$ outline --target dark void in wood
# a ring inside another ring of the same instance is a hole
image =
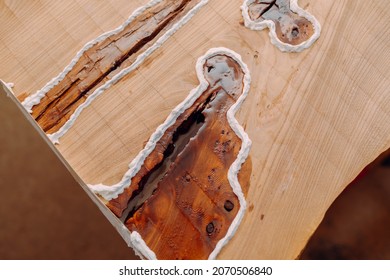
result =
[[[219,240],[223,238],[240,208],[240,204],[227,178],[229,168],[236,158],[241,147],[241,140],[234,132],[227,121],[227,112],[241,94],[243,85],[243,73],[240,67],[232,58],[220,54],[206,60],[204,67],[204,74],[210,85],[189,109],[184,111],[162,137],[139,171],[132,179],[132,183],[119,197],[108,202],[107,206],[116,214],[123,219],[130,231],[137,231],[159,259],[207,259]],[[239,180],[245,194],[249,185],[251,169],[251,162],[248,158],[239,172]]]
[[[272,20],[275,24],[275,29],[278,39],[284,43],[294,45],[298,45],[309,39],[314,33],[314,25],[307,19],[298,15],[290,10],[290,0],[257,0],[248,5],[249,10],[248,10],[251,20],[258,22],[265,20]]]
[[[85,102],[86,98],[96,89],[110,79],[116,74],[133,63],[139,54],[143,52],[161,37],[172,25],[178,21],[201,0],[165,0],[145,11],[137,17],[121,31],[116,34],[110,36],[101,42],[88,49],[81,57],[69,73],[55,86],[47,92],[46,96],[42,99],[40,103],[32,108],[32,115],[46,133],[53,133],[59,130],[81,104]]]

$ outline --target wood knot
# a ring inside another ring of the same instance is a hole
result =
[[[208,235],[210,235],[214,232],[215,228],[214,224],[215,223],[211,222],[206,226],[206,231]]]
[[[234,209],[234,205],[233,202],[229,201],[231,200],[226,200],[224,204],[224,207],[227,212],[229,212],[233,210]]]

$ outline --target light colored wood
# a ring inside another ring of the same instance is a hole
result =
[[[251,31],[241,24],[240,1],[211,0],[208,4],[133,73],[99,97],[90,107],[84,110],[72,129],[60,140],[59,151],[84,182],[112,184],[120,180],[128,164],[142,148],[144,143],[175,106],[185,98],[191,89],[198,85],[195,70],[196,59],[205,53],[209,48],[223,46],[240,53],[251,71],[252,83],[249,94],[238,114],[238,118],[253,142],[251,153],[253,169],[247,200],[249,208],[235,236],[220,254],[219,258],[287,259],[296,258],[321,220],[328,207],[348,183],[371,161],[390,146],[390,41],[389,18],[390,2],[386,0],[365,1],[359,0],[325,1],[302,0],[298,3],[316,17],[322,25],[322,35],[311,48],[300,53],[289,54],[280,52],[269,40],[268,31]],[[109,1],[75,0],[65,3],[54,1],[4,1],[0,3],[0,60],[2,64],[0,78],[15,85],[16,94],[33,93],[61,71],[83,45],[103,32],[119,26],[135,8],[147,1]]]

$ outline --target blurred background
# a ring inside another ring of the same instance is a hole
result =
[[[2,92],[0,84],[0,238],[0,259],[132,259],[137,258],[113,227],[45,143],[10,99]]]
[[[390,259],[390,151],[386,151],[367,167],[361,173],[341,194],[334,202],[327,212],[322,222],[308,243],[301,256],[302,259],[367,259],[371,260],[380,259]]]
[[[1,193],[0,214],[0,259],[138,259],[96,206],[30,125],[22,114],[4,94],[0,93],[0,189]],[[326,214],[323,221],[308,243],[301,255],[301,259],[390,259],[390,153],[386,152],[364,170],[355,181],[351,183],[332,205]]]

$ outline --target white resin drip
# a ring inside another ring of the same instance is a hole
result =
[[[256,0],[244,0],[242,7],[242,15],[244,19],[245,26],[250,29],[255,30],[262,30],[268,27],[270,31],[269,32],[271,43],[278,47],[281,51],[288,52],[300,52],[309,47],[320,37],[321,30],[321,26],[317,19],[312,15],[297,5],[298,0],[290,0],[290,9],[294,12],[300,16],[305,18],[310,21],[313,25],[314,30],[314,34],[307,40],[298,45],[294,45],[282,42],[277,36],[276,32],[275,23],[271,20],[254,21],[250,18],[249,13],[249,5],[253,3]]]
[[[133,71],[142,64],[147,57],[148,57],[164,43],[179,29],[189,21],[203,6],[207,4],[209,0],[202,0],[179,21],[176,23],[161,37],[150,47],[144,52],[138,56],[132,65],[124,69],[118,73],[111,79],[94,91],[86,100],[83,104],[79,106],[64,125],[56,132],[52,134],[46,134],[54,144],[59,144],[59,139],[66,134],[68,130],[72,127],[74,123],[84,109],[89,106],[92,102],[94,100],[106,90],[115,84],[125,76]],[[26,98],[22,103],[25,109],[31,114],[33,106],[38,105],[41,101],[41,99],[68,74],[87,50],[111,36],[119,33],[136,18],[146,10],[163,1],[161,0],[152,0],[145,5],[135,10],[123,25],[111,31],[105,33],[93,40],[87,43],[76,55],[65,69],[58,76],[54,78],[41,89],[34,94]]]
[[[96,89],[91,95],[89,95],[85,102],[79,106],[71,116],[67,122],[56,132],[52,134],[46,134],[54,144],[59,144],[59,139],[67,133],[67,132],[73,125],[83,110],[87,107],[99,96],[117,82],[140,66],[148,57],[165,43],[171,36],[191,19],[203,6],[207,4],[209,0],[202,0],[193,8],[182,18],[177,22],[162,36],[150,47],[144,52],[138,56],[132,65],[124,69],[111,78],[111,79],[101,86]],[[161,2],[159,1],[150,1],[156,3]]]
[[[145,147],[134,159],[129,165],[129,169],[125,174],[120,182],[114,185],[109,186],[101,184],[95,185],[89,185],[90,189],[95,193],[101,195],[104,199],[109,200],[116,198],[131,184],[131,180],[138,172],[146,159],[154,149],[157,143],[164,134],[167,129],[175,123],[177,118],[187,109],[191,107],[198,98],[208,87],[208,83],[204,75],[204,64],[208,58],[218,55],[225,55],[230,57],[236,61],[240,66],[244,74],[243,85],[243,92],[234,105],[227,111],[227,117],[229,124],[233,130],[242,141],[241,148],[236,159],[230,167],[228,171],[228,179],[233,191],[237,196],[240,203],[240,208],[235,218],[230,226],[226,235],[217,243],[216,247],[210,255],[208,259],[215,259],[220,251],[234,235],[243,218],[246,208],[246,203],[238,178],[238,173],[248,156],[251,145],[251,141],[242,127],[235,118],[235,114],[248,94],[251,80],[250,76],[250,72],[247,66],[242,60],[240,55],[231,50],[222,47],[211,49],[203,56],[198,59],[196,66],[197,77],[200,83],[198,87],[192,90],[184,101],[174,108],[163,124],[161,124],[151,136]],[[138,250],[143,252],[150,250],[145,243],[138,242]]]

